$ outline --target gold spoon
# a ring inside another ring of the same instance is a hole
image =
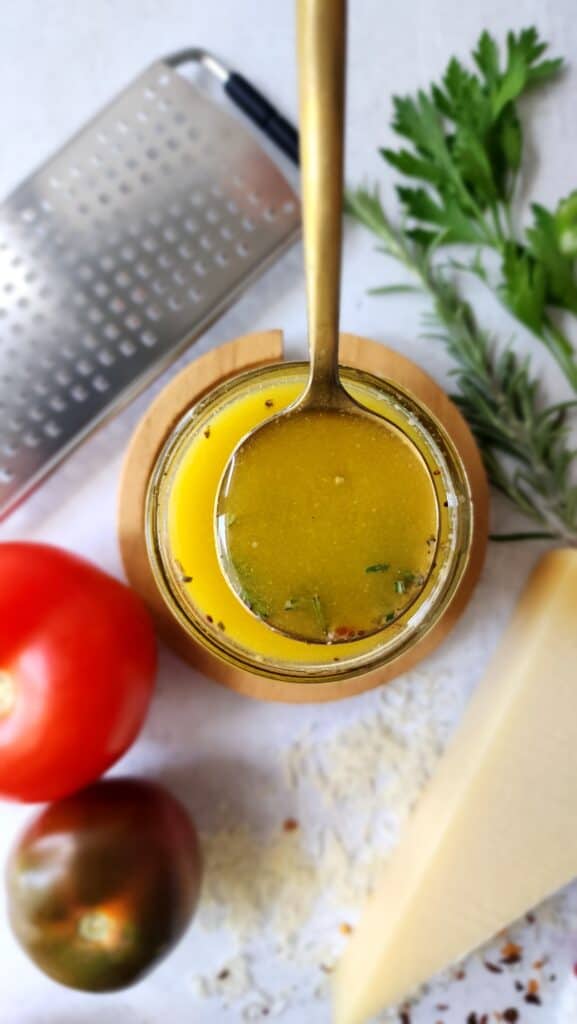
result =
[[[286,410],[264,422],[243,438],[231,456],[221,480],[216,507],[216,536],[220,563],[230,585],[246,606],[256,615],[284,634],[310,642],[348,641],[378,632],[417,597],[414,585],[397,598],[396,613],[358,624],[348,632],[345,626],[335,633],[325,620],[322,605],[322,566],[319,570],[319,587],[293,599],[311,614],[290,615],[292,598],[283,599],[277,608],[263,606],[258,597],[260,566],[239,563],[236,547],[240,526],[229,510],[235,507],[235,495],[254,492],[256,479],[262,479],[263,460],[290,449],[297,463],[308,431],[323,430],[328,440],[346,425],[347,432],[356,429],[364,445],[397,444],[416,449],[397,427],[358,404],[342,386],[338,368],[343,179],[343,137],[346,43],[346,0],[298,0],[298,31],[304,246],[307,293],[310,364],[308,383],[302,396]],[[275,523],[282,546],[299,543],[290,522],[290,509],[302,494],[302,477],[285,463],[282,481],[275,476],[273,493],[289,517]],[[268,495],[262,493],[262,509],[251,526],[255,556],[259,545],[259,530],[270,540],[272,525],[267,519]],[[373,502],[387,503],[387,489],[382,487]],[[268,583],[274,574],[277,559],[266,570]],[[284,581],[278,581],[281,594]]]

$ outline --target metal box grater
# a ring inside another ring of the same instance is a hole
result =
[[[194,51],[153,64],[0,206],[0,516],[12,509],[87,433],[150,382],[233,301],[236,296],[297,238],[300,230],[299,204],[294,192],[248,128],[177,71],[178,65],[203,51]]]

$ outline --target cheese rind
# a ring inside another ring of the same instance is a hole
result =
[[[493,662],[475,694],[460,726],[404,833],[338,967],[334,986],[334,1019],[337,1024],[363,1024],[372,1014],[405,998],[431,976],[478,946],[577,875],[577,551],[553,551],[544,557],[534,571]]]

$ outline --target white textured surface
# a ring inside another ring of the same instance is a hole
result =
[[[4,143],[0,163],[0,195],[7,192],[154,57],[189,44],[201,44],[216,51],[261,85],[285,112],[295,115],[296,103],[292,2],[216,0],[206,4],[181,0],[95,0],[91,3],[68,0],[6,0],[0,6],[0,109]],[[164,651],[157,698],[145,734],[119,770],[147,771],[167,780],[201,818],[207,811],[203,787],[222,792],[252,822],[283,820],[287,811],[269,796],[264,809],[244,801],[236,781],[273,770],[279,748],[290,743],[310,722],[326,733],[373,711],[375,694],[336,706],[289,708],[247,702],[197,677]],[[518,0],[512,7],[499,0],[466,3],[461,0],[412,0],[390,5],[380,0],[353,0],[350,48],[348,170],[350,180],[386,178],[375,149],[386,142],[391,92],[412,89],[438,73],[451,53],[466,53],[484,26],[498,32],[532,23],[570,60],[577,49],[574,0]],[[238,1008],[224,1010],[218,1002],[199,1002],[190,980],[219,960],[215,945],[193,928],[172,958],[152,978],[128,993],[96,999],[57,988],[29,966],[1,923],[0,1024],[151,1024],[169,1019],[172,1024],[224,1024],[242,1019]],[[114,573],[120,573],[114,521],[117,480],[123,448],[150,393],[78,452],[36,496],[0,528],[0,538],[22,537],[49,540],[80,551]],[[427,677],[457,681],[454,719],[487,660],[538,547],[494,548],[473,604],[444,648],[427,664]],[[350,231],[346,241],[343,327],[388,342],[412,355],[443,382],[447,366],[442,352],[415,340],[419,315],[412,300],[366,298],[365,288],[394,276],[360,231]],[[304,317],[300,254],[295,250],[197,344],[195,354],[248,330],[282,325],[292,352],[301,351]],[[547,203],[576,186],[575,67],[560,85],[534,102],[533,139],[538,164],[527,185]],[[464,981],[452,981],[447,992],[437,988],[413,1014],[414,1024],[462,1024],[469,1013],[502,1010],[518,999],[510,974],[494,975],[474,966]],[[568,1024],[576,1019],[571,963],[577,952],[577,942],[568,929],[555,925],[535,937],[535,956],[553,952],[555,980],[540,1007],[522,1004],[521,1021]],[[304,968],[290,979],[300,993],[278,1017],[289,1024],[322,1024],[330,1019],[327,1004],[306,996],[316,985]],[[2,806],[0,810],[0,861],[29,810]],[[282,971],[272,956],[261,959],[260,973],[271,992],[282,987]],[[436,706],[428,706],[426,685],[417,711],[420,721],[436,726]],[[487,302],[486,316],[508,333],[502,314]],[[546,370],[553,391],[563,394],[556,373]],[[391,689],[392,696],[408,684],[401,678]],[[500,526],[506,523],[502,507],[495,506]]]

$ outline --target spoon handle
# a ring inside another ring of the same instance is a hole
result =
[[[310,374],[306,398],[322,404],[334,404],[340,394],[338,356],[343,184],[343,142],[346,44],[346,0],[298,0],[298,29],[303,219],[310,358]]]

